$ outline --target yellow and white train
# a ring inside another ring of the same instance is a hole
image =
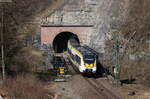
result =
[[[89,50],[81,46],[80,45],[75,39],[71,39],[69,40],[68,41],[68,51],[69,57],[72,63],[78,68],[81,73],[85,73],[89,74],[89,73],[91,74],[96,73],[97,69],[97,59],[95,54]]]

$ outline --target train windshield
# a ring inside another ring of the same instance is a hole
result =
[[[85,59],[85,63],[89,64],[93,64],[95,59],[95,57],[91,55],[86,55],[84,61]]]

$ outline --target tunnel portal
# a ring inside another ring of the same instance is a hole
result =
[[[76,34],[69,32],[62,32],[57,35],[56,36],[53,41],[53,48],[56,54],[57,53],[62,53],[66,51],[67,49],[67,44],[69,39],[73,37],[79,42],[78,36]]]

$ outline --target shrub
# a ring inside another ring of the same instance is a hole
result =
[[[6,82],[2,84],[1,89],[5,92],[7,92],[6,95],[8,98],[9,99],[51,99],[52,97],[52,93],[48,92],[48,90],[44,89],[44,85],[43,83],[45,82],[42,82],[35,77],[36,76],[30,75],[20,75],[15,78],[10,78],[5,81]]]

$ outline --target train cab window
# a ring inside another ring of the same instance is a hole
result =
[[[85,55],[84,60],[86,63],[90,64],[94,63],[95,57],[92,55]]]

